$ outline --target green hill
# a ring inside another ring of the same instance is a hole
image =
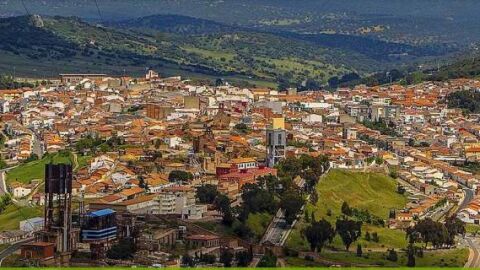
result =
[[[397,193],[397,185],[394,180],[382,174],[353,172],[341,170],[332,170],[328,176],[321,180],[317,186],[317,191],[320,198],[318,202],[312,209],[315,209],[315,214],[321,217],[325,217],[328,209],[332,211],[334,217],[340,214],[340,209],[343,202],[347,202],[352,207],[367,210],[371,213],[387,220],[390,209],[403,209],[407,201],[406,197]]]
[[[307,42],[279,37],[271,34],[246,32],[222,33],[189,36],[156,31],[140,32],[135,30],[115,29],[87,23],[76,18],[54,17],[22,16],[0,19],[0,31],[2,35],[0,42],[0,72],[11,74],[14,66],[18,75],[42,77],[56,75],[62,72],[103,72],[115,75],[126,73],[138,75],[143,73],[146,67],[152,67],[164,75],[180,75],[213,79],[218,77],[233,78],[239,80],[277,83],[281,79],[295,85],[309,78],[323,84],[331,76],[347,73],[351,70],[341,59],[348,59],[339,52],[317,46],[313,46]]]
[[[306,208],[308,213],[314,213],[317,220],[324,218],[334,225],[337,217],[341,216],[341,207],[343,202],[347,202],[350,207],[362,210],[368,210],[369,213],[379,218],[386,220],[391,209],[403,209],[407,201],[406,197],[396,192],[397,186],[394,180],[382,174],[372,173],[365,173],[340,170],[331,170],[328,175],[321,179],[316,187],[319,199],[315,205],[309,203]],[[407,245],[404,232],[364,223],[362,230],[364,232],[369,231],[370,233],[377,232],[380,238],[378,243],[366,241],[363,238],[358,241],[363,247],[370,248],[386,247],[403,248]],[[287,246],[295,249],[308,250],[308,244],[306,240],[301,237],[301,231],[307,225],[303,219],[295,227],[287,241]],[[332,245],[337,248],[342,249],[342,244],[340,238],[336,236]]]

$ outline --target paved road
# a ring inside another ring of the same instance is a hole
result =
[[[31,242],[35,239],[32,237],[33,238],[28,238],[15,243],[11,245],[0,253],[0,267],[3,261],[3,260],[12,254],[19,249],[20,249],[23,244]]]
[[[475,195],[474,191],[472,189],[464,187],[463,189],[465,194],[464,198],[462,202],[458,208],[458,212],[459,211],[465,208],[473,199]]]
[[[470,250],[470,254],[467,262],[464,267],[474,268],[476,268],[480,267],[480,247],[479,242],[478,244],[479,239],[466,237],[465,240],[466,244],[468,245]]]
[[[290,226],[287,224],[284,218],[284,214],[282,210],[280,209],[279,209],[276,214],[273,220],[262,239],[260,243],[264,244],[262,243],[270,242],[275,245],[281,245],[282,243],[282,236],[286,233]]]

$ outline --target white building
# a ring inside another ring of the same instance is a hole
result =
[[[207,209],[206,205],[195,205],[195,193],[193,189],[189,187],[181,186],[170,186],[172,187],[165,188],[160,192],[156,198],[158,202],[158,211],[156,214],[168,215],[170,214],[181,215],[182,219],[198,219],[202,218]]]
[[[21,198],[26,196],[32,192],[32,189],[28,187],[20,186],[20,185],[11,188],[11,193],[12,193],[14,198]]]
[[[40,217],[35,217],[26,220],[20,221],[19,225],[19,229],[22,231],[27,232],[34,232],[42,230],[44,226],[44,218]]]

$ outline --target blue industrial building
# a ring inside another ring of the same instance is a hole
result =
[[[116,216],[116,212],[111,209],[103,209],[97,211],[91,212],[86,215],[83,221],[82,230],[82,234],[81,232],[83,242],[99,242],[112,240],[116,239],[117,235]]]

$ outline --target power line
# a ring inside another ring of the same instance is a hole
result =
[[[21,0],[22,5],[25,10],[28,16],[29,15],[30,17],[30,13],[26,6],[24,2],[24,0]]]
[[[100,10],[99,7],[97,0],[94,0],[98,13],[100,20],[103,21],[103,18]]]

